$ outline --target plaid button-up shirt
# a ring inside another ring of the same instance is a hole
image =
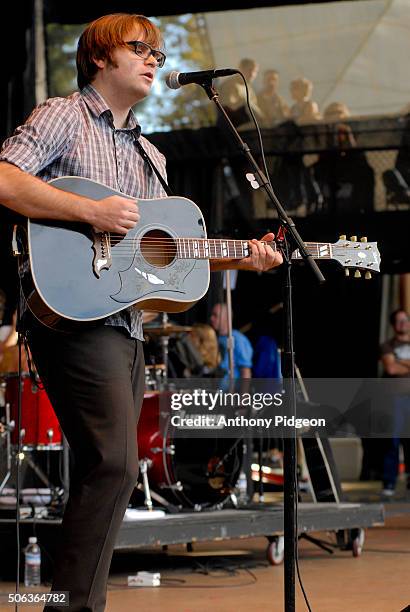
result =
[[[138,151],[135,141],[136,136],[162,175],[166,180],[165,158],[150,142],[141,135],[141,130],[132,111],[128,115],[125,129],[115,129],[111,111],[102,97],[91,85],[87,85],[81,92],[77,92],[66,98],[53,98],[36,107],[25,123],[16,129],[15,133],[5,141],[0,154],[0,160],[14,164],[21,169],[46,181],[62,176],[79,176],[95,180],[132,197],[144,199],[162,197],[166,195],[156,176],[144,161]],[[131,307],[107,318],[105,324],[125,327],[133,338],[143,339],[141,312]]]

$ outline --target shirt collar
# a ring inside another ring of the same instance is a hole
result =
[[[108,105],[100,93],[90,84],[87,84],[81,91],[81,95],[93,115],[97,117],[104,116],[112,128],[114,129],[113,116],[111,111]],[[133,130],[137,138],[141,135],[141,128],[131,108],[127,117],[126,124],[123,130]]]

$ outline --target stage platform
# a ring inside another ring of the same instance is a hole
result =
[[[248,538],[260,536],[271,538],[282,535],[284,513],[282,504],[253,504],[245,508],[195,512],[184,512],[151,519],[142,518],[123,522],[115,545],[115,550],[129,550],[138,548],[176,544],[190,544],[202,541],[216,541],[234,538]],[[353,532],[357,530],[384,524],[384,508],[382,504],[330,503],[300,503],[298,510],[298,528],[299,534],[322,531],[338,532],[343,531]],[[41,542],[54,541],[62,519],[41,518],[40,516],[21,519],[22,543],[35,532]],[[1,518],[0,523],[0,536],[3,542],[14,538],[15,527],[13,518]]]
[[[123,522],[116,544],[116,549],[125,549],[158,545],[164,545],[236,538],[246,538],[260,536],[273,536],[283,534],[283,522],[284,514],[282,504],[253,505],[245,509],[229,509],[175,514],[152,520],[140,520]],[[357,529],[384,524],[384,508],[382,504],[323,503],[300,503],[298,510],[298,530],[300,534],[319,531],[333,531]]]

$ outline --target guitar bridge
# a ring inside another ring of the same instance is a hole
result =
[[[110,240],[110,236],[109,232],[98,232],[93,229],[93,243],[92,247],[94,252],[93,265],[93,271],[96,277],[100,279],[100,272],[104,269],[108,270],[111,266],[112,262]]]

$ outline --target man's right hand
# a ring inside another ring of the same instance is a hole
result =
[[[140,218],[137,201],[120,195],[114,195],[98,201],[59,189],[27,173],[10,163],[4,161],[0,163],[0,202],[21,215],[35,219],[46,219],[87,223],[97,228],[101,231],[109,231],[124,235],[136,225]]]
[[[90,223],[99,231],[104,231],[115,232],[121,234],[125,234],[137,224],[140,218],[138,205],[136,200],[131,199],[120,196],[114,195],[95,202],[92,208],[90,216]]]

